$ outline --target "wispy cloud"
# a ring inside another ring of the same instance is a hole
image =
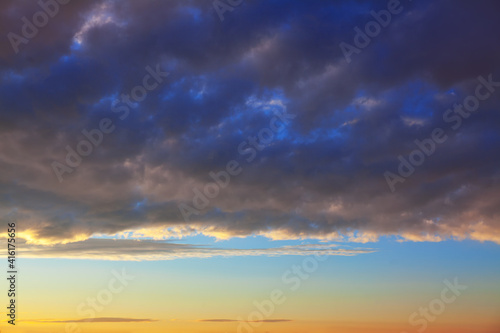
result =
[[[288,319],[268,319],[257,321],[244,321],[229,319],[199,319],[201,320],[197,320],[197,322],[243,322],[262,323],[274,323],[287,322],[291,322],[294,320]]]
[[[337,244],[317,244],[301,245],[254,249],[241,249],[194,245],[175,242],[145,240],[103,239],[89,239],[84,241],[62,244],[57,244],[49,246],[42,245],[21,243],[19,247],[21,256],[27,258],[61,258],[107,260],[169,260],[189,258],[233,257],[240,256],[266,256],[270,257],[285,256],[306,256],[316,254],[326,256],[351,256],[375,252],[375,249],[342,247]]]
[[[22,322],[43,323],[51,324],[56,323],[108,323],[131,322],[153,322],[158,321],[153,319],[141,319],[131,318],[109,317],[99,317],[97,318],[73,319],[60,320],[58,319],[49,319],[27,320],[21,320]]]

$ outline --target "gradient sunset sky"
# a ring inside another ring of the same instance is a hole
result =
[[[2,227],[3,268],[7,277],[7,224],[15,222],[18,272],[15,327],[6,315],[8,280],[1,279],[1,332],[226,333],[500,333],[500,46],[500,2],[492,0],[287,1],[271,0],[40,0],[0,1],[0,216]]]

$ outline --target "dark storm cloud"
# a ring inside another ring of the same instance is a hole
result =
[[[100,1],[61,4],[59,11],[16,55],[6,35],[21,32],[23,15],[29,18],[41,7],[26,1],[1,3],[0,92],[0,185],[2,217],[14,210],[29,242],[53,242],[82,240],[93,234],[112,234],[146,228],[156,238],[159,230],[203,233],[222,238],[258,234],[274,238],[335,238],[342,234],[355,241],[375,240],[378,235],[395,235],[414,240],[438,240],[449,237],[499,241],[499,160],[500,92],[494,92],[455,132],[443,119],[444,112],[474,93],[479,75],[500,82],[500,47],[495,38],[500,31],[500,22],[494,17],[500,7],[496,1],[439,1],[400,2],[404,9],[348,64],[338,44],[353,43],[356,26],[362,28],[373,18],[369,12],[387,9],[387,3],[364,1],[244,1],[221,22],[210,1]],[[414,140],[428,138],[435,128],[443,128],[449,138],[392,194],[383,176],[385,171],[397,172],[399,155],[408,156],[415,148]],[[80,131],[96,129],[103,118],[111,118],[116,129],[70,174],[60,184],[50,164],[55,161],[65,164],[66,146],[74,148],[84,137]],[[185,221],[177,205],[193,205],[194,188],[202,189],[210,181],[209,172],[223,171],[230,160],[237,160],[243,171],[202,210]],[[113,102],[143,82],[147,65],[154,69],[157,64],[170,75],[142,101],[133,105],[124,120],[112,110]],[[238,150],[239,145],[269,126],[276,112],[296,115],[250,163]]]

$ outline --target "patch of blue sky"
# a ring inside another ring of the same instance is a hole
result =
[[[77,51],[81,49],[82,48],[82,44],[75,40],[74,40],[70,47],[71,50],[73,51]]]
[[[318,128],[311,131],[305,135],[300,136],[296,135],[291,142],[294,144],[309,144],[317,142],[333,140],[341,140],[345,137],[345,133],[339,128]]]
[[[190,88],[189,91],[190,98],[196,101],[199,101],[203,99],[205,94],[207,93],[207,82],[206,77],[202,76],[195,79]]]
[[[194,7],[188,6],[184,6],[186,7],[180,7],[179,10],[187,13],[188,14],[192,17],[194,21],[198,23],[202,21],[201,10],[202,9]]]
[[[144,207],[147,203],[147,198],[144,198],[144,199],[140,201],[136,201],[133,205],[133,209],[135,210],[139,210]]]
[[[3,82],[12,84],[13,83],[20,83],[23,81],[24,81],[25,76],[24,75],[13,70],[5,70],[2,76],[2,80]]]
[[[164,93],[161,93],[161,99],[165,101],[168,100],[172,99],[176,96],[178,95],[179,91],[183,91],[185,89],[181,86],[186,82],[186,77],[181,77],[181,78],[175,81],[171,82],[169,86],[167,88],[163,89]]]
[[[428,83],[417,80],[408,83],[403,87],[399,89],[395,92],[395,96],[393,97],[400,98],[399,96],[405,96],[405,100],[403,102],[402,111],[405,115],[421,118],[428,118],[432,117],[435,111],[434,109],[435,105],[435,96],[440,92],[436,87],[432,86]]]

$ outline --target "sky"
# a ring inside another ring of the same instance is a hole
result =
[[[269,0],[68,0],[12,1],[0,2],[0,216],[5,275],[9,277],[7,244],[16,237],[16,297],[8,296],[9,281],[3,278],[1,332],[85,332],[310,333],[414,333],[497,333],[500,328],[500,155],[500,47],[497,42],[499,2],[492,0],[287,1]],[[11,323],[6,308],[14,298],[16,306],[15,326]],[[15,223],[15,237],[8,230]]]

